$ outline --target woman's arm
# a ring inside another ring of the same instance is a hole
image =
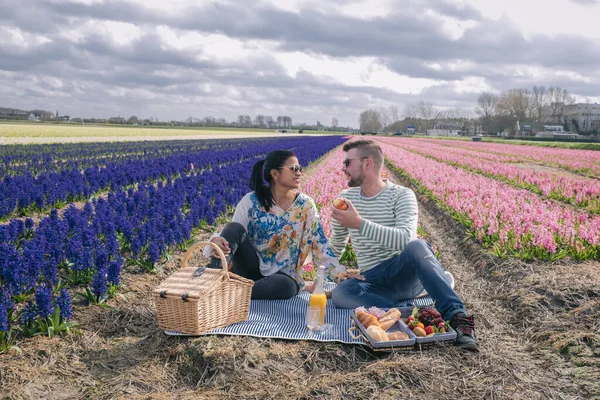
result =
[[[340,264],[333,250],[330,246],[323,230],[318,212],[311,198],[311,208],[307,217],[307,225],[309,237],[312,242],[312,247],[311,245],[313,263],[315,266],[324,265],[328,268],[330,278],[336,277],[340,274],[345,272],[345,265]]]

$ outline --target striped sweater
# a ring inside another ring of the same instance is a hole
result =
[[[382,262],[399,254],[408,242],[417,238],[417,230],[418,208],[415,194],[411,189],[388,182],[386,187],[376,196],[368,198],[363,195],[360,187],[355,187],[344,190],[340,196],[349,200],[354,206],[363,219],[359,229],[346,228],[339,225],[336,220],[332,219],[332,233],[330,239],[330,244],[337,258],[341,256],[350,235],[353,248],[357,256],[358,264],[361,272],[368,270]]]

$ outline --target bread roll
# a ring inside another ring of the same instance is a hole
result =
[[[372,315],[367,312],[360,312],[356,314],[356,315],[359,320],[363,325],[366,329],[367,328],[371,326],[376,326],[380,328],[380,325],[376,317]]]
[[[395,340],[408,340],[409,338],[408,334],[407,334],[404,332],[399,331],[395,331],[387,334],[388,338],[390,341]]]
[[[367,328],[367,334],[374,340],[380,342],[385,341],[389,341],[388,336],[380,327],[372,325]]]
[[[392,308],[378,320],[381,327],[385,332],[399,320],[401,316],[401,312],[397,309],[396,308]]]

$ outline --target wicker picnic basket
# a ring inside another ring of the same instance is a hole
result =
[[[246,320],[249,313],[251,292],[254,282],[228,271],[225,255],[215,244],[208,242],[202,242],[194,245],[184,255],[181,268],[153,290],[153,294],[160,328],[188,334],[199,334],[210,330]],[[203,268],[202,261],[206,265],[206,260],[202,255],[203,248],[207,245],[211,245],[217,252],[221,260],[222,269]]]

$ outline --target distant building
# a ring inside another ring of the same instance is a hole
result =
[[[573,132],[567,131],[538,131],[535,135],[535,137],[548,138],[578,138],[581,136]]]
[[[564,132],[564,129],[562,125],[544,125],[543,128],[544,131],[549,132]]]
[[[569,130],[579,132],[583,132],[600,131],[600,106],[596,103],[593,104],[589,103],[578,103],[570,105],[566,105],[563,113],[564,123]]]
[[[427,132],[428,135],[433,136],[457,136],[462,135],[462,131],[458,129],[429,129]]]
[[[31,121],[35,122],[39,122],[39,117],[34,114],[35,113],[30,113],[28,117],[28,120]]]
[[[126,123],[126,122],[125,118],[118,116],[120,117],[112,117],[107,120],[107,123],[114,124],[122,124]]]

